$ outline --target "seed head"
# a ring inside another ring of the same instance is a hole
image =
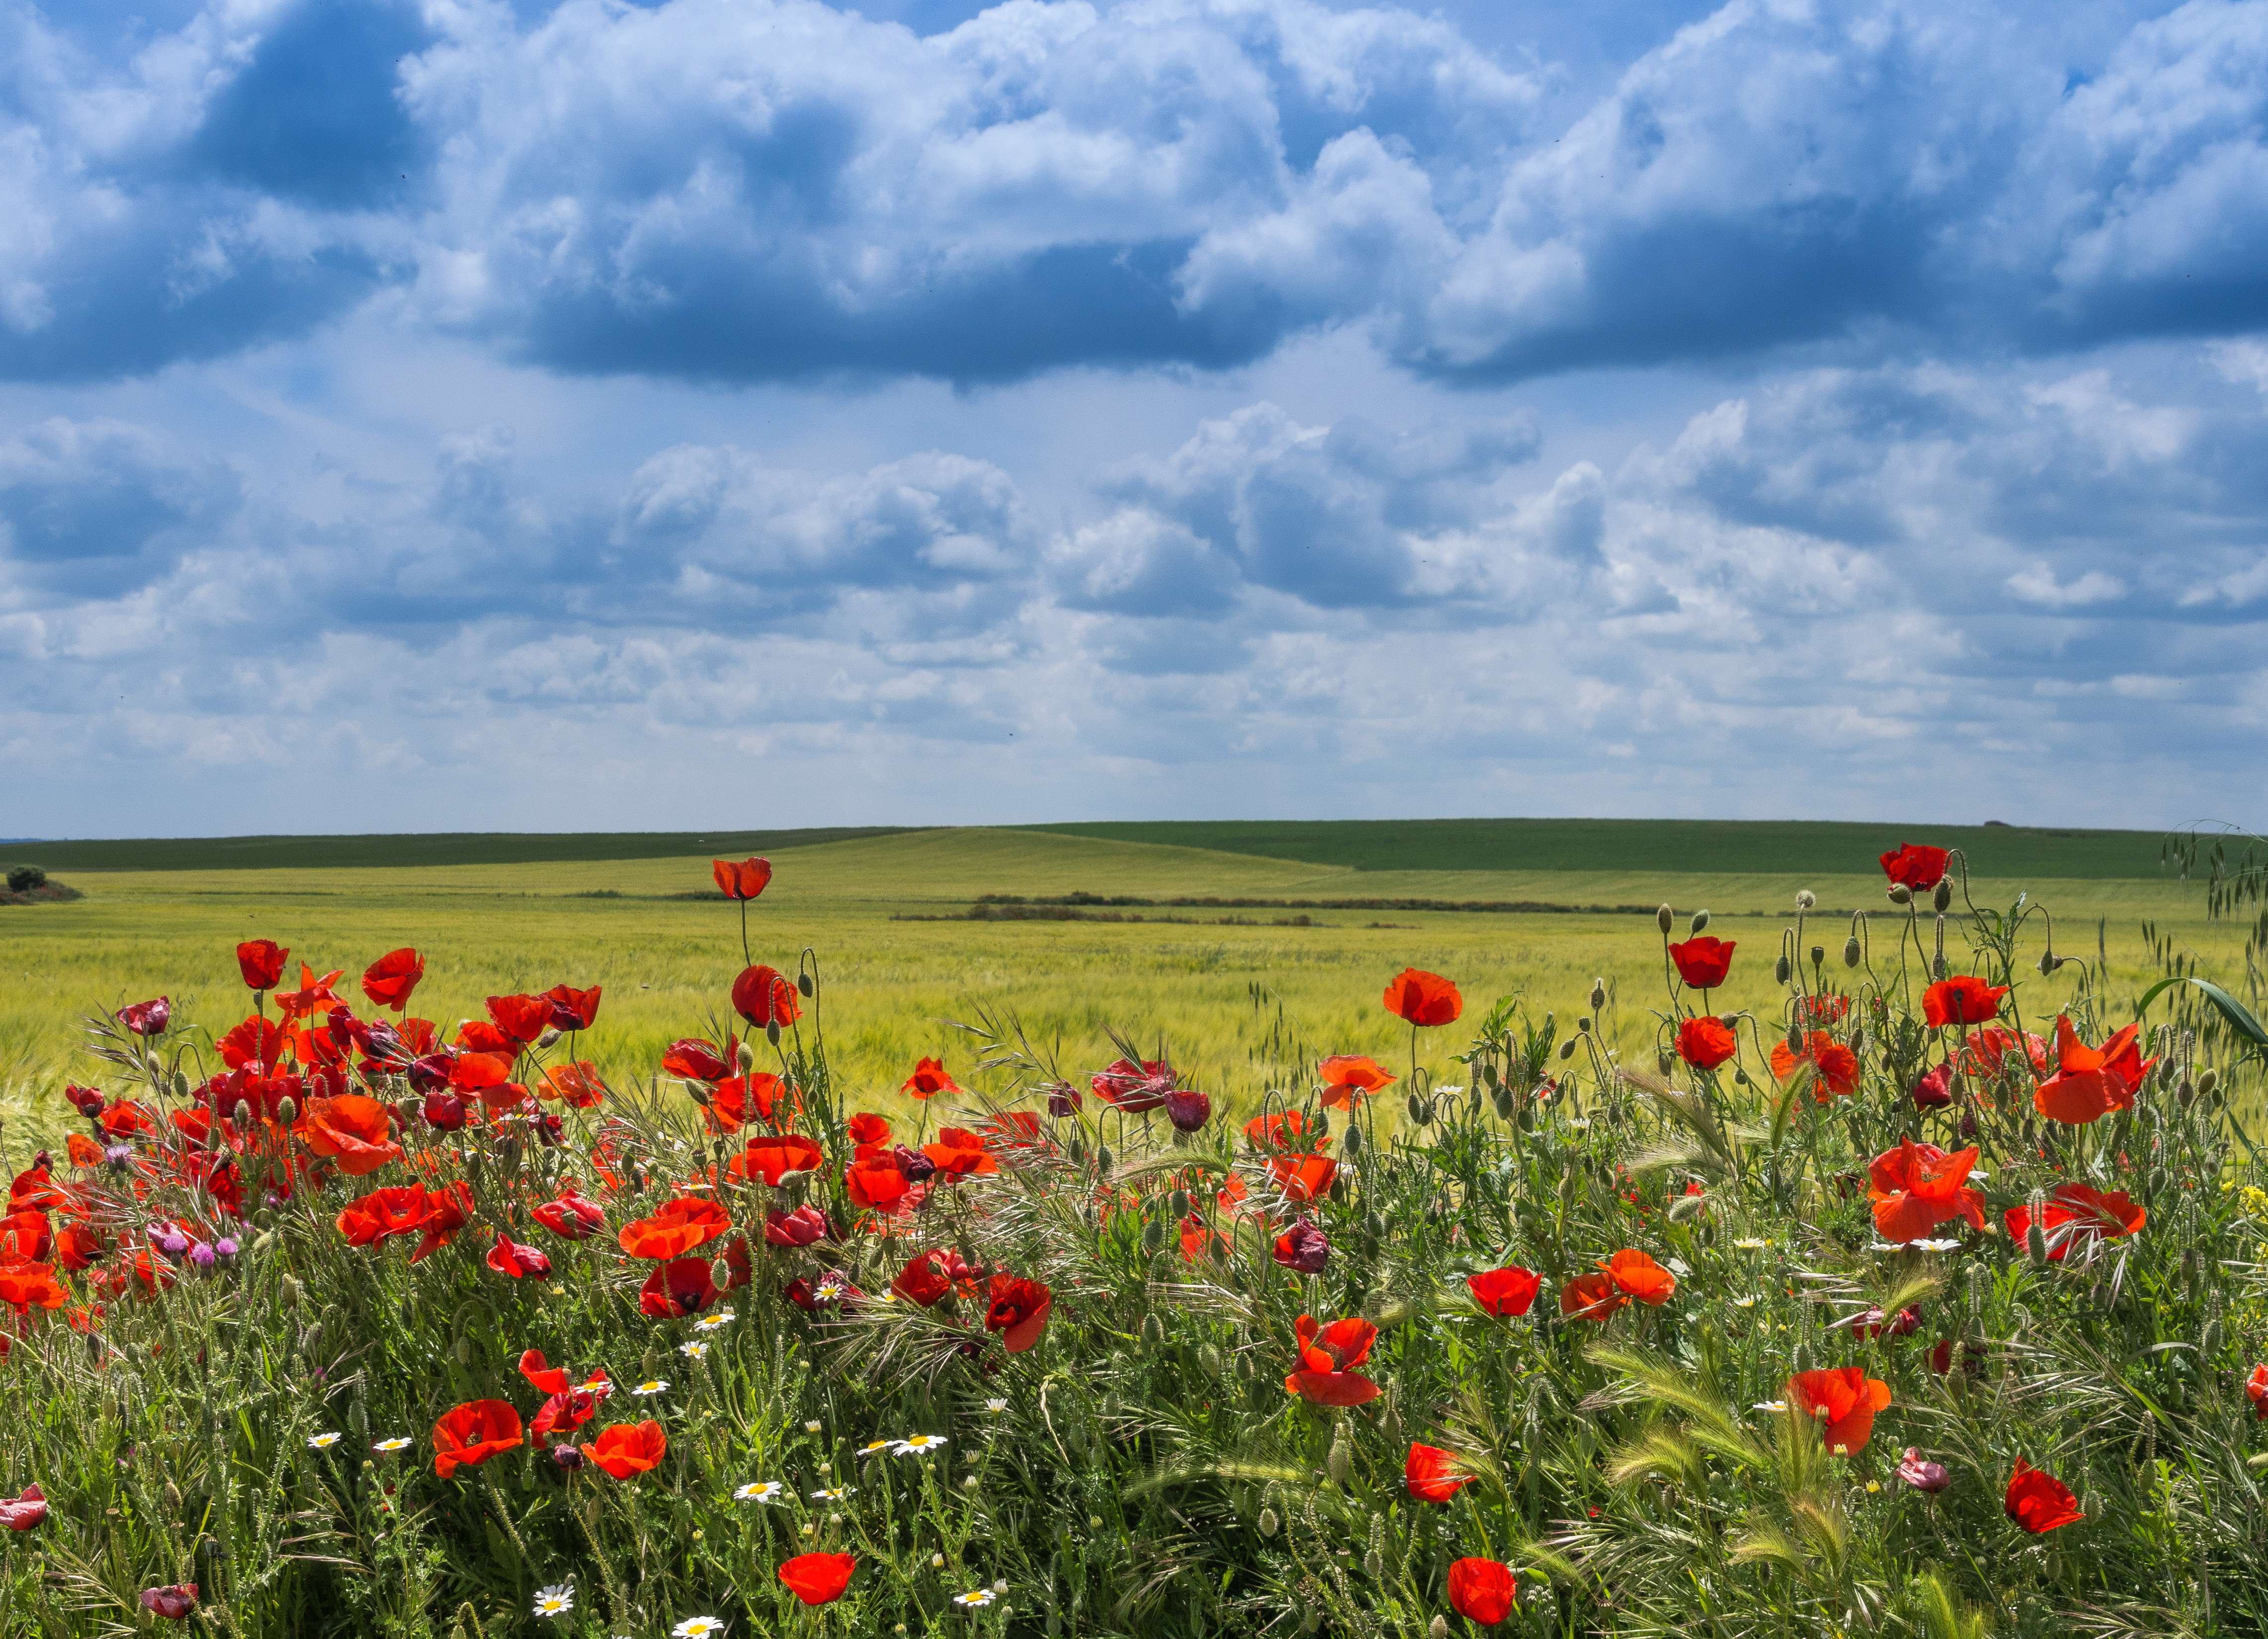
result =
[[[1815,893],[1807,888],[1799,892],[1796,896],[1796,904],[1799,910],[1807,912],[1815,908],[1817,901]]]

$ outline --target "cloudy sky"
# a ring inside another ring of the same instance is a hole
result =
[[[588,829],[1093,818],[1612,813],[2155,825],[2210,816],[2268,824],[2268,2],[1475,0],[1420,8],[1292,0],[879,0],[858,11],[801,0],[215,0],[0,1],[0,835],[465,828]]]

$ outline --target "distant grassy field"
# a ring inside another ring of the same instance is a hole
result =
[[[1107,1061],[1111,1028],[1158,1043],[1233,1106],[1258,1091],[1253,1062],[1271,1031],[1288,1028],[1308,1052],[1359,1051],[1405,1064],[1409,1039],[1378,1006],[1386,980],[1407,964],[1449,974],[1464,989],[1469,1017],[1505,993],[1572,1018],[1596,974],[1611,981],[1610,1029],[1631,1050],[1644,1050],[1661,991],[1660,943],[1650,916],[1307,910],[1312,926],[1274,926],[1269,910],[1223,912],[1245,922],[901,921],[957,915],[983,894],[1476,900],[1712,908],[1719,934],[1742,944],[1727,1004],[1766,1003],[1778,930],[1801,886],[1831,908],[1868,907],[1881,955],[1896,936],[1872,858],[1897,840],[1896,827],[1854,827],[1834,870],[1755,869],[1756,848],[1714,871],[1694,868],[1707,850],[1657,860],[1638,847],[1586,869],[1383,869],[1116,839],[1060,829],[897,832],[770,845],[777,877],[750,917],[755,955],[787,966],[806,944],[822,959],[826,1025],[836,1063],[886,1109],[917,1056],[940,1053],[956,1072],[970,1068],[971,1046],[941,1020],[1009,1009],[1075,1073]],[[232,954],[239,938],[272,937],[318,966],[355,974],[380,952],[414,943],[430,962],[416,1011],[447,1024],[480,1011],[483,996],[563,982],[607,987],[593,1055],[615,1077],[650,1073],[665,1043],[720,1014],[740,959],[736,911],[710,890],[706,851],[615,859],[70,871],[88,897],[72,904],[0,908],[0,1083],[18,1127],[52,1130],[81,1011],[167,991],[195,1023],[225,1029],[246,1008]],[[2100,937],[2117,990],[2137,991],[2144,975],[2139,924],[2152,918],[2225,970],[2242,937],[2204,922],[2199,891],[2154,875],[2154,853],[2127,874],[2037,872],[2031,883],[2058,917],[2059,950],[2093,958]],[[2050,1012],[2075,982],[2072,971],[2026,984],[2026,1012]],[[1438,1076],[1466,1037],[1452,1027],[1422,1043]],[[2025,883],[1979,874],[1978,899],[2006,904]],[[1814,922],[1812,938],[1839,951],[1845,923]]]

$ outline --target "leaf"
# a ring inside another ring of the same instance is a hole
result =
[[[2232,1029],[2263,1061],[2268,1061],[2268,1032],[2245,1006],[2221,987],[2195,976],[2179,975],[2161,980],[2143,995],[2137,1004],[2137,1012],[2146,1011],[2152,1002],[2167,990],[2177,985],[2189,985],[2203,991]]]

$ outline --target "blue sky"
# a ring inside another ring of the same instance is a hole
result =
[[[1416,8],[1279,0],[573,4],[474,0],[86,0],[50,10],[0,3],[0,834],[81,835],[384,828],[617,828],[1181,816],[1635,813],[2161,826],[2207,816],[2260,823],[2268,632],[2268,4],[1491,4]]]

